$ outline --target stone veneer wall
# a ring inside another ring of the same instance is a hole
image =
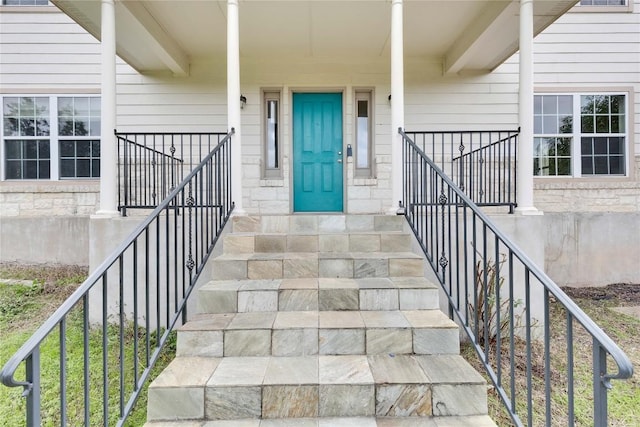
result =
[[[635,167],[633,175],[636,179],[624,178],[604,178],[596,180],[577,179],[573,180],[568,179],[561,181],[554,179],[537,178],[534,182],[534,206],[544,212],[568,213],[573,212],[640,212],[640,157],[636,157]]]
[[[0,217],[79,216],[87,217],[98,210],[99,198],[99,181],[68,182],[63,181],[53,182],[12,182],[6,181],[0,183]]]

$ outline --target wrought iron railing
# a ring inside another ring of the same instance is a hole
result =
[[[593,405],[592,417],[582,423],[603,427],[607,425],[607,393],[612,379],[628,379],[633,373],[631,362],[618,346],[516,245],[479,208],[409,136],[400,129],[403,140],[404,209],[406,218],[448,299],[449,314],[465,331],[515,426],[562,425],[573,426],[576,421],[574,401],[578,389],[586,387]],[[574,352],[583,352],[582,343],[573,337],[578,330],[589,337],[593,355],[591,385],[574,375]],[[564,337],[566,345],[561,348],[552,348],[550,342],[552,334]],[[550,324],[551,307],[560,311],[564,320]],[[562,399],[552,399],[552,394],[559,386]],[[615,363],[613,373],[607,369],[608,358]],[[534,389],[544,396],[537,399],[532,398]],[[524,381],[516,374],[524,371]]]
[[[453,131],[449,132],[429,131],[406,131],[406,133],[417,146],[456,183],[461,190],[478,206],[508,206],[511,214],[516,206],[517,172],[517,149],[519,130],[501,130],[497,131]]]
[[[104,261],[7,362],[0,374],[1,382],[8,387],[23,387],[26,400],[26,425],[30,427],[45,425],[122,425],[132,409],[174,327],[186,321],[188,299],[234,207],[231,197],[231,149],[232,129],[202,160]],[[43,373],[42,348],[47,345],[47,354],[56,353],[56,360],[47,360],[47,372]],[[43,401],[42,388],[53,388],[55,401]],[[67,331],[72,327],[80,337],[70,344]],[[15,379],[16,372],[23,364],[26,369],[25,379]]]
[[[118,177],[119,195],[118,208],[125,217],[128,209],[154,209],[171,191],[201,160],[207,154],[226,137],[225,133],[116,133],[118,144],[119,172]]]

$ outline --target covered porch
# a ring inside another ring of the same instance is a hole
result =
[[[402,190],[399,128],[426,131],[488,131],[520,128],[519,165],[517,176],[518,210],[533,211],[531,162],[532,38],[573,5],[576,1],[378,1],[364,2],[302,1],[298,2],[216,1],[106,1],[53,1],[58,7],[102,41],[103,75],[103,140],[100,214],[114,215],[117,211],[117,153],[112,128],[122,132],[225,132],[234,127],[233,180],[244,184],[233,189],[237,213],[278,214],[295,212],[296,156],[295,93],[339,93],[339,136],[336,142],[334,172],[342,204],[335,210],[346,213],[396,213]],[[276,94],[278,117],[277,168],[269,167],[267,98]],[[358,129],[362,114],[357,110],[363,98],[367,101],[367,139],[364,151]],[[520,59],[491,74],[520,49]],[[457,140],[453,152],[461,145]]]

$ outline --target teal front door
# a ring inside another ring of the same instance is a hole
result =
[[[342,93],[293,93],[293,188],[294,212],[343,212],[343,156]]]

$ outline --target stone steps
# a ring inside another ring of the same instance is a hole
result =
[[[212,281],[202,286],[198,292],[197,308],[199,313],[228,313],[262,311],[330,311],[353,310],[424,310],[438,309],[438,288],[423,277],[392,277],[386,278],[342,279],[334,278],[281,279],[271,280],[240,280]]]
[[[419,256],[411,252],[379,252],[357,253],[322,252],[311,253],[297,252],[283,253],[223,254],[212,260],[212,279],[217,280],[274,279],[291,278],[354,278],[377,277],[424,277],[424,260]]]
[[[403,232],[371,232],[346,233],[306,234],[272,234],[236,233],[225,235],[223,243],[225,254],[242,253],[282,253],[291,252],[295,253],[336,252],[342,253],[357,252],[367,253],[374,252],[411,252],[411,235]]]
[[[402,217],[366,215],[285,215],[257,217],[247,216],[231,218],[231,232],[224,235],[221,254],[209,261],[210,281],[199,288],[196,303],[198,314],[178,330],[177,357],[148,388],[148,426],[338,426],[496,426],[487,415],[486,382],[459,355],[459,327],[439,310],[439,289],[425,279],[425,259],[412,251],[413,239]]]
[[[405,227],[406,223],[403,216],[368,215],[271,215],[267,216],[238,216],[232,218],[232,233],[260,233],[264,234],[275,233],[282,233],[294,235],[303,234],[349,233],[372,232],[400,232],[407,231]]]
[[[386,311],[307,311],[231,313],[201,315],[178,329],[177,356],[207,356],[211,357],[244,356],[358,355],[387,354],[457,354],[459,350],[459,332],[456,324],[438,310]]]
[[[149,387],[149,401],[155,404],[149,406],[148,421],[272,419],[288,418],[363,417],[431,417],[483,415],[487,414],[486,384],[481,376],[476,372],[458,355],[379,355],[279,357],[249,357],[199,358],[177,357]]]
[[[442,417],[343,417],[309,418],[271,419],[266,420],[252,419],[225,421],[163,421],[146,423],[144,427],[497,427],[490,417],[481,415],[474,416]]]

